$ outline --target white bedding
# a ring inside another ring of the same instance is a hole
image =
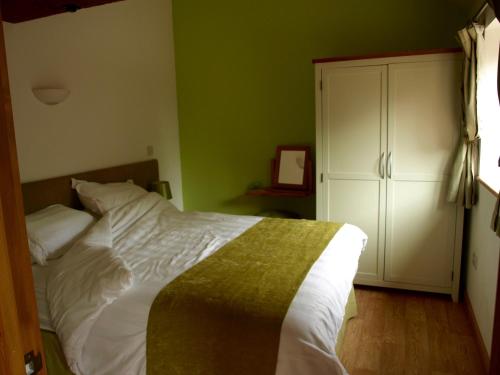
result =
[[[52,321],[61,340],[66,355],[72,358],[72,370],[78,374],[102,375],[107,374],[145,374],[146,362],[145,350],[147,321],[150,306],[159,291],[169,282],[184,271],[213,253],[226,243],[259,221],[262,218],[208,213],[181,213],[174,211],[166,201],[155,193],[151,193],[127,205],[110,211],[102,220],[109,220],[109,234],[100,221],[89,231],[89,236],[99,236],[108,235],[113,254],[132,275],[135,284],[116,291],[116,298],[100,300],[98,306],[94,306],[95,314],[88,313],[81,323],[64,324],[70,317],[61,310],[70,311],[76,297],[62,287],[67,283],[78,283],[78,273],[85,273],[86,263],[78,263],[83,270],[71,273],[61,271],[61,266],[50,265],[47,294]],[[356,227],[346,224],[341,228],[312,268],[295,297],[283,322],[276,374],[281,375],[303,375],[346,374],[334,351],[337,335],[342,322],[345,307],[357,266],[359,256],[366,243],[366,235]],[[60,260],[70,266],[79,250],[96,251],[78,243]],[[65,337],[72,337],[73,342],[80,343],[75,347]]]
[[[37,309],[38,311],[40,328],[47,331],[56,332],[52,325],[50,317],[49,310],[46,298],[46,282],[48,274],[51,268],[50,267],[51,263],[49,261],[47,266],[42,266],[35,264],[32,265],[32,270],[34,282],[35,291],[35,295],[37,303]]]

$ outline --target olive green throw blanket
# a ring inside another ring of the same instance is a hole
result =
[[[147,332],[147,375],[262,375],[275,373],[282,322],[297,291],[311,267],[321,254],[342,224],[315,221],[265,218],[212,255],[182,274],[165,287],[157,296],[150,310]]]

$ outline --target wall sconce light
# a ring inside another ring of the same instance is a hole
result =
[[[172,199],[172,195],[169,183],[168,181],[154,181],[156,182],[152,182],[151,187],[152,191],[156,192],[161,195],[167,200]]]
[[[32,91],[34,96],[42,103],[49,105],[54,105],[58,104],[62,102],[69,96],[70,92],[68,89],[62,88],[33,88]]]

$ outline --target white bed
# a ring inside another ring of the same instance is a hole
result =
[[[123,206],[113,209],[88,231],[91,241],[80,240],[59,260],[50,261],[47,266],[33,266],[41,328],[57,332],[71,368],[76,374],[146,374],[146,331],[149,309],[158,292],[177,276],[216,251],[225,244],[259,221],[260,217],[226,215],[213,213],[180,213],[158,194],[150,193]],[[345,223],[311,269],[292,302],[282,325],[276,374],[281,375],[346,374],[334,351],[338,332],[341,327],[345,308],[360,255],[366,244],[366,235],[357,227]],[[83,253],[95,251],[106,244],[111,246],[110,258],[120,260],[133,277],[122,283],[124,287],[119,291],[114,290],[96,305],[88,304],[80,309],[86,298],[85,286],[93,283],[96,293],[97,273],[85,267],[101,267],[103,262],[85,264]]]

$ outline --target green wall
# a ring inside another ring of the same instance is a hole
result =
[[[302,144],[315,146],[314,77],[313,58],[456,46],[455,31],[463,26],[474,4],[459,0],[343,0],[260,0],[246,1],[212,0],[173,0],[173,10],[182,169],[185,209],[190,210],[205,210],[233,213],[254,214],[265,208],[278,208],[296,211],[307,217],[315,217],[315,198],[295,199],[245,197],[244,192],[251,183],[259,182],[265,185],[270,184],[270,161],[278,144]]]

